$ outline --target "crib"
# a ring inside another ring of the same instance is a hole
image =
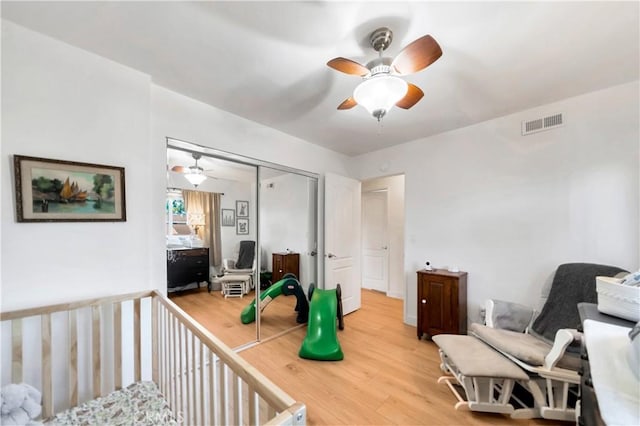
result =
[[[136,395],[143,395],[135,404],[148,404],[134,412],[136,424],[302,425],[306,423],[306,406],[292,398],[158,291],[148,291],[0,313],[2,348],[2,384],[26,382],[42,391],[42,420],[56,424],[97,422],[105,408],[121,416],[118,400],[131,404]],[[130,423],[114,418],[110,423]]]

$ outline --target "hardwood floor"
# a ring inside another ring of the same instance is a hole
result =
[[[437,346],[430,341],[417,339],[415,327],[402,323],[402,302],[373,291],[362,290],[362,308],[345,318],[345,330],[337,333],[345,356],[343,361],[335,362],[313,361],[299,358],[297,354],[306,332],[306,327],[299,328],[277,338],[240,352],[242,356],[294,398],[307,405],[307,424],[316,425],[362,424],[371,425],[393,424],[452,425],[550,425],[558,423],[541,420],[515,420],[502,415],[456,411],[453,407],[456,400],[445,385],[437,385],[437,378],[441,376]],[[190,298],[180,296],[172,299],[209,328],[198,308],[192,307]],[[228,323],[241,322],[233,317]],[[243,303],[248,303],[251,299],[243,298]],[[294,321],[295,317],[291,312],[287,312]]]
[[[184,291],[170,295],[170,299],[230,347],[235,348],[256,340],[256,328],[255,323],[247,324],[242,324],[240,320],[240,313],[246,306],[252,302],[255,296],[254,290],[240,298],[224,298],[220,291],[207,292],[206,287],[195,290]],[[293,327],[298,326],[294,309],[296,302],[296,297],[281,295],[270,302],[263,312],[261,319],[261,332],[263,340],[276,335]]]

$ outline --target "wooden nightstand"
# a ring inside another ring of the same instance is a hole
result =
[[[300,278],[299,271],[299,253],[272,253],[272,282],[275,283],[282,279],[285,274],[290,273],[294,274],[298,280]]]
[[[466,334],[467,330],[467,272],[450,272],[446,270],[434,270],[430,271],[420,270],[417,274],[417,335],[420,340],[425,332],[429,337],[439,334]]]

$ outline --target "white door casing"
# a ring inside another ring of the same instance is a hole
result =
[[[327,172],[325,179],[325,289],[331,289],[340,284],[342,291],[343,313],[347,314],[361,308],[361,270],[360,265],[361,243],[361,185],[359,181]]]
[[[362,287],[387,293],[389,288],[389,241],[387,228],[388,214],[388,195],[386,191],[375,191],[371,192],[365,192],[362,197]]]

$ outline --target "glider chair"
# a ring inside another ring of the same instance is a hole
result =
[[[242,292],[239,294],[244,294],[248,293],[250,289],[254,287],[253,280],[256,268],[256,258],[255,253],[256,249],[256,245],[255,241],[248,240],[240,241],[238,256],[237,260],[229,259],[223,259],[223,276],[218,278],[222,283],[224,296],[230,295],[230,292],[225,292],[225,290],[237,290],[237,283],[242,283]],[[232,292],[237,294],[237,291]]]
[[[539,313],[532,308],[504,301],[490,300],[486,303],[485,325],[471,324],[469,336],[447,335],[437,335],[432,338],[438,346],[442,362],[441,368],[447,375],[440,378],[438,383],[446,383],[458,399],[456,409],[464,408],[474,411],[510,414],[513,418],[541,418],[575,422],[575,404],[577,400],[580,378],[578,371],[580,366],[579,354],[581,333],[577,331],[580,321],[577,304],[582,302],[597,303],[596,276],[614,276],[627,272],[617,267],[584,263],[570,263],[561,265],[557,268],[546,299]]]

